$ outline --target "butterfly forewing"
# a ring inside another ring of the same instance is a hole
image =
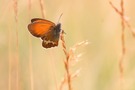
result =
[[[44,20],[37,20],[32,23],[28,25],[28,28],[31,34],[37,37],[41,37],[50,31],[51,28],[55,27],[55,24]]]
[[[30,23],[41,22],[52,25],[52,26],[56,25],[54,23],[48,20],[39,18],[34,18],[30,21],[32,22]]]

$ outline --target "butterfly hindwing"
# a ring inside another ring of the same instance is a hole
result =
[[[42,45],[43,47],[48,48],[58,46],[58,43],[61,29],[59,28],[61,28],[61,24],[57,24],[55,28],[52,30],[50,31],[52,32],[50,32],[43,37],[42,40],[43,40]]]

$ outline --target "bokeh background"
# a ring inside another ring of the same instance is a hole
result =
[[[124,82],[122,87],[120,83],[119,60],[121,55],[121,21],[120,17],[109,4],[109,0],[42,0],[42,2],[45,14],[45,18],[54,22],[57,23],[59,17],[63,12],[63,15],[60,20],[60,22],[62,25],[62,29],[66,32],[65,37],[66,44],[68,49],[69,49],[74,45],[82,41],[88,40],[89,44],[88,45],[77,48],[75,55],[82,53],[83,54],[79,59],[80,61],[75,65],[70,68],[71,72],[75,72],[77,70],[81,68],[81,70],[78,77],[72,80],[72,84],[73,90],[120,90],[121,87],[125,90],[135,90],[135,39],[132,35],[131,31],[126,27],[125,33],[126,49],[126,53],[125,58],[123,63],[124,69]],[[56,87],[60,85],[61,81],[65,74],[65,70],[63,60],[65,59],[60,40],[59,46],[54,48],[48,49],[43,48],[41,44],[42,42],[40,39],[33,36],[28,31],[27,27],[31,19],[37,17],[42,18],[42,12],[39,0],[17,0],[17,6],[15,6],[15,0],[0,0],[0,63],[0,90],[16,90],[17,74],[18,76],[18,90],[57,90]],[[132,27],[135,27],[135,0],[125,0],[125,13],[127,17],[128,15],[129,22]],[[111,0],[114,5],[120,10],[120,0]],[[18,11],[15,14],[15,8]],[[67,90],[65,86],[64,90]],[[15,20],[16,17],[17,23]],[[28,3],[31,2],[31,4]]]

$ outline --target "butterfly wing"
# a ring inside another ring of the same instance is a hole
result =
[[[42,42],[42,46],[45,48],[49,48],[53,47],[58,46],[58,41],[45,40],[45,38]]]
[[[42,46],[45,48],[49,48],[53,47],[58,46],[58,39],[55,38],[54,33],[53,35],[54,30],[50,30],[52,31],[48,33],[42,38],[43,42],[42,40]]]
[[[39,37],[43,37],[46,33],[50,32],[51,28],[55,27],[55,24],[53,22],[43,19],[35,18],[31,20],[32,23],[28,25],[28,29],[33,36]]]
[[[58,43],[61,29],[61,24],[57,24],[51,31],[52,32],[50,32],[43,37],[42,39],[43,41],[42,42],[42,46],[45,48],[49,48],[53,47],[58,46]]]
[[[33,18],[32,20],[31,18],[31,23],[40,22],[49,23],[47,24],[52,24],[56,25],[54,23],[48,20],[40,18]]]

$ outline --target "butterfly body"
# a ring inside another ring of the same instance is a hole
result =
[[[32,19],[30,24],[28,25],[28,29],[33,36],[41,38],[43,41],[42,42],[42,46],[45,48],[49,48],[53,47],[58,46],[58,43],[61,30],[61,24],[59,23],[56,25],[52,22],[51,21],[39,18],[36,18]]]

